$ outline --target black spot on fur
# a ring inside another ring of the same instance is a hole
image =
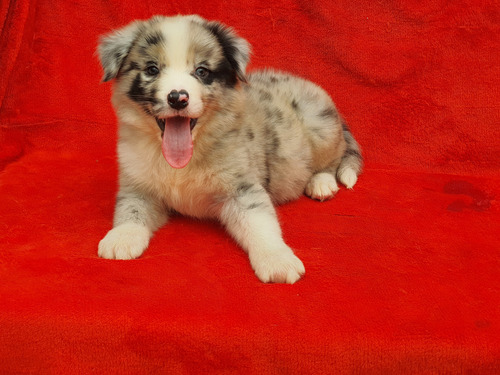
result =
[[[272,152],[275,153],[275,152],[280,146],[280,141],[278,136],[276,132],[274,131],[272,131],[268,133],[269,135],[270,136],[268,145],[272,148]]]
[[[241,183],[238,187],[237,189],[238,193],[243,194],[244,194],[249,191],[252,187],[253,185],[249,183]]]
[[[165,41],[163,35],[159,32],[155,32],[155,33],[147,35],[146,34],[145,40],[148,45],[157,45],[164,42]]]
[[[270,164],[269,160],[266,159],[266,175],[264,179],[264,188],[267,190],[269,190],[270,185],[271,181],[270,176]]]
[[[342,124],[342,128],[344,132],[349,132],[350,134],[350,130],[348,126],[345,121],[342,121],[341,126]]]
[[[274,125],[282,123],[284,119],[284,115],[282,111],[280,109],[276,108],[269,108],[267,107],[263,109],[267,120],[270,124]]]
[[[328,107],[319,113],[319,117],[327,119],[330,118],[334,118],[336,113],[335,111],[332,107]]]
[[[136,199],[130,198],[132,197],[122,195],[118,195],[116,199],[116,208],[120,210],[125,215],[126,219],[135,223],[144,224],[145,220],[137,204]]]
[[[128,93],[129,98],[133,100],[138,102],[143,101],[144,95],[145,94],[144,89],[142,86],[142,82],[141,75],[139,72],[136,76]]]
[[[130,212],[131,216],[133,217],[134,221],[138,221],[139,219],[139,210],[136,208],[132,208]]]
[[[114,74],[110,72],[106,73],[103,79],[103,82],[107,82],[114,78],[115,78],[115,74]]]
[[[248,129],[247,132],[247,137],[250,141],[254,140],[255,136],[252,130]]]
[[[296,111],[298,110],[298,104],[296,100],[294,98],[291,103],[292,108]]]
[[[266,170],[263,183],[266,190],[270,190],[269,189],[271,182],[271,172],[276,161],[279,157],[279,150],[281,142],[277,133],[274,128],[274,122],[266,123],[265,131],[264,135],[266,140],[265,149],[265,170]],[[274,112],[269,111],[272,118]]]
[[[145,87],[147,83],[142,81],[141,77],[141,73],[137,73],[128,92],[128,97],[132,100],[138,103],[145,105],[150,104],[155,104],[159,102],[155,97],[157,89],[153,87],[149,88]],[[148,113],[150,113],[150,109],[144,106],[144,110]]]
[[[266,101],[270,101],[272,100],[272,96],[270,92],[266,91],[261,89],[260,91],[259,89],[259,93],[261,100]]]
[[[267,145],[266,152],[275,153],[280,146],[280,141],[277,133],[274,128],[275,122],[283,121],[283,114],[280,110],[270,111],[266,109],[266,114],[270,117],[271,122],[266,123],[265,130],[265,137],[267,141]]]
[[[273,139],[273,147],[275,150],[279,148],[280,146],[280,141],[278,137],[276,135]]]
[[[344,156],[353,156],[360,159],[362,158],[362,156],[359,151],[354,149],[349,149],[349,148],[345,151]]]
[[[235,72],[231,66],[227,61],[221,61],[217,68],[209,74],[209,76],[205,83],[210,85],[214,80],[222,83],[228,87],[234,87],[237,82],[237,77]]]

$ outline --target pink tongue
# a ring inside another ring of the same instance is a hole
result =
[[[184,168],[191,159],[193,151],[193,145],[190,128],[190,119],[186,117],[173,117],[166,119],[164,133],[162,141],[162,152],[167,162],[174,168]]]

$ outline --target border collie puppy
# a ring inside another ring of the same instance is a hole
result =
[[[248,254],[252,268],[261,282],[294,283],[306,272],[303,264],[283,240],[274,205],[296,199],[304,193],[314,199],[322,201],[333,197],[338,190],[337,180],[348,188],[354,187],[363,164],[360,149],[328,94],[313,83],[285,73],[269,70],[246,73],[250,50],[249,44],[231,29],[217,22],[211,22],[195,16],[155,17],[145,21],[136,21],[101,38],[98,51],[104,72],[104,81],[114,80],[112,102],[119,120],[118,154],[119,164],[119,186],[114,217],[114,226],[100,242],[98,248],[99,256],[110,259],[131,259],[139,257],[145,250],[154,231],[166,223],[172,211],[198,218],[217,218]]]

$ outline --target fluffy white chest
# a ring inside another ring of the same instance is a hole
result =
[[[183,169],[174,169],[168,165],[161,153],[160,147],[157,143],[147,142],[150,144],[132,144],[121,142],[118,148],[118,154],[124,178],[128,179],[132,184],[145,193],[156,198],[170,208],[184,215],[200,218],[210,218],[215,217],[219,214],[224,195],[221,182],[214,176],[193,165],[189,165]]]

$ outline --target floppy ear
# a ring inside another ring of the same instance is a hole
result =
[[[223,49],[223,52],[226,58],[236,73],[238,79],[246,83],[245,71],[246,73],[246,68],[250,59],[251,48],[249,43],[244,39],[238,36],[233,29],[226,26],[218,22],[207,22],[207,27],[216,37]]]
[[[101,37],[97,50],[104,73],[103,82],[106,82],[116,77],[122,65],[124,60],[128,54],[137,35],[138,34],[141,21],[135,21],[128,25],[111,33]]]

